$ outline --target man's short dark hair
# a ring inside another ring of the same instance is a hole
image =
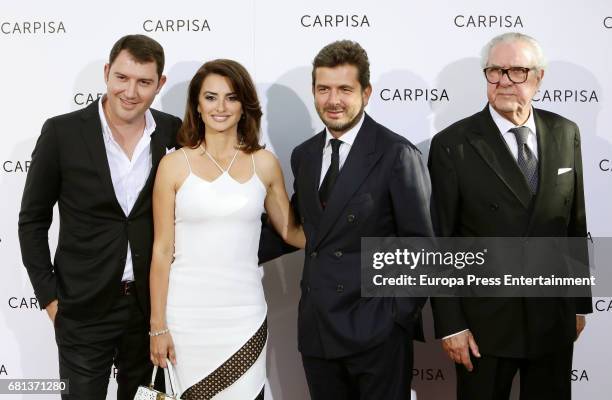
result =
[[[317,68],[322,67],[334,68],[334,67],[346,64],[355,66],[358,70],[358,79],[363,91],[370,85],[370,74],[368,57],[366,51],[356,42],[348,40],[340,40],[329,44],[319,51],[313,61],[312,78],[312,85],[315,86],[315,73]]]
[[[165,60],[164,51],[161,45],[153,39],[147,36],[139,34],[127,35],[119,39],[112,47],[109,57],[109,66],[113,63],[122,50],[126,50],[137,62],[142,63],[155,62],[156,64],[158,77],[161,77],[164,67]]]

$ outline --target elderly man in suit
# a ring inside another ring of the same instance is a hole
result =
[[[66,399],[105,399],[112,363],[118,368],[118,399],[132,399],[139,384],[147,383],[152,366],[149,360],[149,271],[153,234],[151,203],[151,191],[158,163],[165,153],[175,147],[175,137],[181,123],[178,118],[149,108],[165,82],[163,49],[159,43],[143,35],[128,35],[115,42],[104,70],[107,91],[104,97],[83,109],[46,120],[34,151],[24,190],[19,218],[19,236],[23,260],[38,300],[53,322],[59,353],[60,378],[69,380],[69,395],[62,395]],[[48,235],[55,203],[59,206],[59,239],[54,261],[51,260]]]
[[[395,399],[410,399],[413,336],[422,336],[420,313],[424,298],[361,298],[360,262],[361,237],[412,236],[431,236],[433,231],[430,219],[430,185],[427,170],[418,150],[407,140],[374,121],[364,110],[372,91],[367,54],[359,44],[351,41],[338,41],[325,46],[313,60],[312,87],[316,109],[325,126],[322,131],[293,150],[291,162],[294,179],[294,207],[303,225],[307,240],[298,317],[298,341],[312,400]]]
[[[448,127],[434,137],[430,148],[429,165],[433,190],[432,210],[436,232],[439,236],[496,237],[585,237],[587,232],[585,215],[579,129],[575,123],[551,112],[532,108],[532,98],[540,86],[545,70],[545,60],[539,44],[531,37],[518,33],[506,33],[492,39],[484,48],[482,60],[487,86],[488,103],[483,110]],[[508,399],[514,375],[520,370],[521,399],[558,400],[571,398],[570,372],[572,365],[573,344],[586,324],[584,314],[592,312],[591,298],[432,298],[436,336],[442,339],[443,347],[456,365],[458,398],[464,400],[497,400]]]

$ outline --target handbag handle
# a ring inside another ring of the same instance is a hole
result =
[[[167,358],[166,361],[168,372],[168,374],[172,396],[176,397],[177,400],[181,400],[180,399],[176,390],[176,380],[174,374],[173,368],[171,363]],[[158,367],[156,364],[153,369],[151,380],[149,386],[151,388],[155,387],[154,386],[155,379],[157,374]]]

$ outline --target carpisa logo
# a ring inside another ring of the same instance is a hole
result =
[[[12,309],[40,309],[38,301],[35,297],[19,297],[13,296],[8,299],[8,306]]]
[[[149,33],[154,32],[202,32],[206,31],[210,32],[211,28],[208,19],[148,19],[143,22],[142,27],[144,31]]]
[[[64,23],[61,21],[0,21],[0,32],[5,35],[34,35],[57,34],[66,34],[66,29]]]
[[[572,382],[576,382],[589,381],[589,376],[587,370],[583,369],[572,369],[571,374],[571,380]]]
[[[539,90],[533,98],[533,102],[562,103],[599,103],[599,98],[597,93],[595,90],[583,89],[546,89],[542,90]]]
[[[103,96],[105,94],[100,92],[96,93],[87,93],[79,92],[74,95],[73,100],[76,105],[87,105],[95,101]]]
[[[352,14],[306,14],[301,16],[300,21],[301,26],[307,28],[356,28],[371,27],[370,21],[366,15]]]
[[[524,28],[523,20],[520,16],[502,15],[465,15],[461,14],[455,16],[453,21],[455,26],[461,28]]]
[[[608,300],[600,299],[596,301],[595,302],[595,307],[596,311],[601,312],[612,312],[612,299],[606,299]]]
[[[413,379],[424,381],[444,381],[445,379],[442,369],[426,368],[419,369],[417,368],[413,368],[412,373]]]
[[[31,161],[29,160],[6,160],[1,163],[4,173],[27,173],[29,169]]]
[[[385,88],[380,91],[380,97],[382,101],[403,102],[417,102],[421,101],[430,102],[436,102],[449,101],[449,97],[446,89],[432,88]]]

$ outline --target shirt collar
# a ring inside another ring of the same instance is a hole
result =
[[[529,117],[525,123],[521,125],[516,125],[502,116],[489,104],[489,110],[492,117],[495,123],[502,135],[503,135],[511,129],[520,126],[524,126],[529,128],[531,132],[529,133],[536,135],[536,127],[534,117],[533,108],[531,108]]]
[[[108,139],[112,140],[112,133],[104,112],[103,107],[103,103],[106,99],[106,94],[98,101],[98,108],[99,116],[101,123],[104,137],[108,140]],[[147,135],[149,136],[155,131],[156,127],[156,123],[149,108],[145,112],[145,126],[143,136]]]
[[[365,115],[365,111],[361,116],[360,120],[353,127],[338,138],[342,142],[352,146],[359,131],[363,123]],[[330,132],[326,126],[326,132],[325,147],[330,146],[330,140],[334,138],[334,137]]]

